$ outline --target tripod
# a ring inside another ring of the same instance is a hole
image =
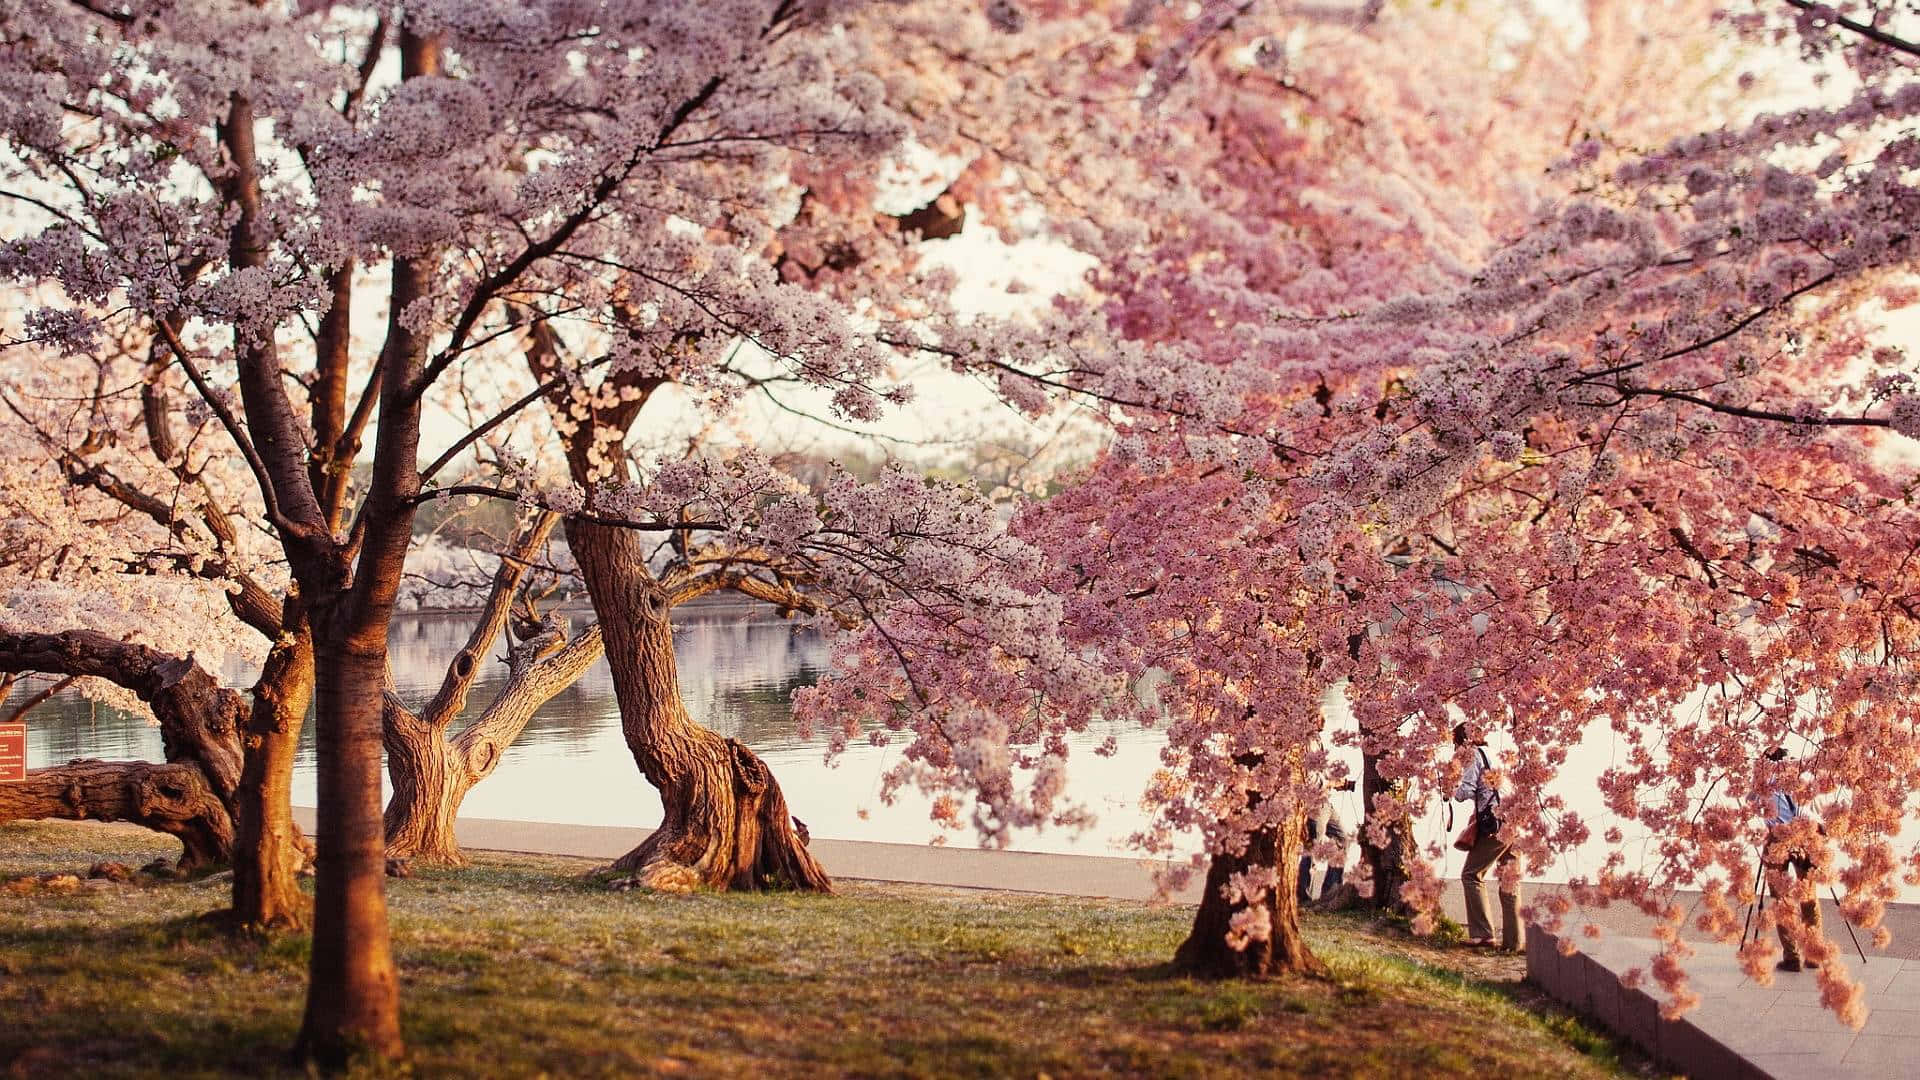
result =
[[[1765,894],[1761,889],[1761,881],[1764,869],[1764,852],[1756,859],[1756,870],[1753,891],[1755,900],[1749,903],[1747,910],[1740,942],[1742,949],[1746,945],[1750,931],[1754,929],[1753,925],[1756,907],[1763,913],[1765,904]]]
[[[1756,910],[1763,914],[1767,895],[1760,889],[1765,866],[1765,853],[1763,847],[1757,860],[1754,887],[1755,900],[1749,904],[1741,938],[1741,947],[1745,946],[1750,929],[1757,939],[1759,928],[1753,924]],[[1863,965],[1869,962],[1850,922],[1842,913],[1840,917],[1859,956]],[[1840,904],[1836,889],[1830,884],[1829,891],[1837,910]]]

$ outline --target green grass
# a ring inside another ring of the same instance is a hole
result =
[[[835,896],[611,893],[593,881],[583,860],[483,854],[462,871],[424,869],[388,884],[411,1060],[392,1071],[427,1076],[592,1075],[986,1077],[1301,1075],[1405,1077],[1606,1076],[1621,1069],[1611,1043],[1540,1005],[1514,981],[1483,978],[1448,966],[1468,959],[1354,918],[1313,917],[1309,936],[1334,977],[1253,982],[1195,982],[1166,968],[1192,914],[1184,907],[849,883]],[[0,1065],[26,1075],[280,1075],[298,1021],[308,944],[304,937],[232,940],[196,920],[225,901],[223,877],[81,890],[0,891]],[[171,843],[135,828],[61,824],[0,826],[0,876],[79,871],[101,857],[140,865]]]

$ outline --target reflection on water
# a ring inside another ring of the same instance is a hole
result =
[[[799,746],[791,719],[790,699],[794,688],[812,684],[826,665],[828,645],[821,637],[747,607],[712,604],[692,605],[676,613],[675,646],[684,701],[694,720],[761,750]],[[607,725],[619,729],[611,676],[604,659],[535,714],[513,750],[523,755],[549,756],[589,752]],[[390,656],[396,684],[409,703],[422,704],[437,690],[448,660],[461,648],[471,628],[470,615],[423,614],[397,617],[390,638]],[[481,712],[507,680],[504,661],[486,664],[470,695],[463,719]],[[575,613],[576,625],[585,625],[592,613]],[[504,657],[504,646],[496,646],[495,657]]]
[[[879,774],[899,760],[898,749],[856,745],[831,768],[822,761],[822,743],[798,737],[789,707],[794,689],[813,683],[827,666],[828,642],[753,605],[693,604],[676,612],[675,646],[684,701],[694,719],[757,750],[776,771],[794,813],[821,837],[919,843],[934,836],[924,795],[906,791],[892,807],[879,803]],[[609,670],[603,660],[538,712],[493,775],[470,792],[461,812],[471,817],[590,824],[652,826],[660,820],[658,797],[640,775],[624,742]],[[1022,835],[1016,848],[1120,854],[1119,842],[1144,824],[1134,800],[1159,762],[1154,732],[1116,727],[1122,752],[1109,759],[1091,753],[1109,730],[1092,731],[1076,739],[1070,797],[1088,804],[1101,818],[1098,826],[1084,835]],[[28,764],[35,769],[79,757],[159,760],[163,755],[158,731],[149,721],[65,693],[33,712],[29,724]],[[464,645],[473,617],[462,614],[410,614],[397,617],[389,638],[395,685],[410,704],[421,705],[437,690],[448,660]],[[486,663],[468,698],[465,716],[478,715],[506,680],[506,666],[496,659]],[[295,766],[295,804],[313,804],[313,730],[308,726]],[[254,673],[229,664],[220,674],[231,686],[246,686]],[[976,843],[970,831],[947,835],[956,846]],[[590,611],[573,614],[578,627],[591,619]]]
[[[776,772],[792,810],[819,837],[923,844],[934,836],[925,794],[907,790],[889,807],[879,801],[879,777],[900,758],[898,749],[857,744],[832,768],[823,763],[821,743],[799,739],[790,716],[792,690],[814,681],[827,665],[827,642],[751,606],[702,603],[677,612],[676,648],[685,703],[695,719],[756,749]],[[656,794],[640,775],[623,741],[609,672],[603,661],[539,711],[496,772],[469,794],[462,812],[470,817],[652,827],[661,817]],[[1085,834],[1018,834],[1013,846],[1023,849],[1123,855],[1125,839],[1146,823],[1136,801],[1160,763],[1160,734],[1128,726],[1096,726],[1072,740],[1067,797],[1093,809],[1099,823]],[[80,757],[160,760],[159,732],[145,720],[90,703],[69,692],[33,712],[28,723],[28,764],[37,768]],[[1601,803],[1597,778],[1624,755],[1623,738],[1602,722],[1589,730],[1555,785],[1571,809],[1591,823],[1595,841],[1562,857],[1540,877],[1557,881],[1593,868],[1608,850],[1596,839],[1613,820]],[[447,662],[465,642],[472,616],[418,613],[397,618],[391,637],[395,681],[409,702],[424,703],[437,688]],[[1438,855],[1448,876],[1459,873],[1459,857],[1449,850],[1447,819],[1437,806],[1417,826],[1418,841]],[[1627,861],[1651,871],[1659,861],[1660,843],[1637,825],[1625,823]],[[313,735],[308,728],[293,780],[296,804],[313,805]],[[483,709],[505,679],[505,664],[488,661],[469,699],[468,712]],[[1351,730],[1353,719],[1338,696],[1328,701],[1328,728]],[[1359,820],[1358,800],[1346,793],[1335,798],[1347,822]],[[1104,759],[1091,752],[1110,732],[1118,739],[1119,753]],[[230,685],[246,686],[251,673],[232,669],[221,672]],[[974,835],[967,831],[945,834],[949,844],[973,845]],[[1920,899],[1920,888],[1905,886],[1902,899]]]

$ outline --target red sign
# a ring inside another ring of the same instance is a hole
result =
[[[26,725],[22,723],[0,724],[0,782],[22,782],[26,777]]]

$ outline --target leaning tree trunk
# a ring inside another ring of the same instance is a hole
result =
[[[493,771],[539,707],[578,680],[602,654],[602,634],[596,625],[569,641],[554,627],[514,646],[509,655],[509,679],[482,715],[450,739],[447,734],[449,712],[435,718],[431,708],[417,715],[389,694],[385,730],[389,775],[394,790],[385,815],[387,857],[414,859],[444,865],[466,864],[455,834],[457,815],[466,794]]]
[[[1295,815],[1279,829],[1260,829],[1250,836],[1242,854],[1216,853],[1211,859],[1204,892],[1190,934],[1175,953],[1174,967],[1191,974],[1209,978],[1264,978],[1286,973],[1324,975],[1327,969],[1308,949],[1300,930],[1296,880],[1299,859],[1304,848],[1303,816]],[[1259,905],[1265,908],[1270,931],[1264,939],[1251,939],[1237,949],[1231,939],[1233,918],[1248,906],[1244,902],[1227,900],[1228,880],[1235,874],[1270,869],[1276,872],[1275,886]]]
[[[61,766],[30,771],[23,782],[0,784],[0,822],[51,818],[73,820],[128,821],[177,837],[184,846],[179,868],[195,869],[225,861],[234,843],[233,825],[226,806],[209,785],[202,769],[191,763],[112,762],[84,759]]]
[[[682,891],[699,887],[744,890],[770,887],[830,892],[830,880],[809,852],[769,767],[744,744],[709,731],[691,720],[681,700],[672,640],[669,599],[648,570],[642,543],[632,530],[569,519],[566,532],[603,630],[626,740],[642,773],[659,791],[663,807],[663,823],[646,841],[613,864],[643,887]]]
[[[223,686],[191,656],[178,657],[90,630],[71,630],[54,634],[12,632],[0,628],[0,670],[99,677],[134,692],[153,712],[161,733],[166,760],[171,763],[189,763],[201,769],[209,786],[223,802],[230,800],[239,783],[244,758],[239,732],[247,706],[240,694]]]
[[[291,816],[291,778],[300,730],[315,689],[312,633],[296,603],[287,603],[281,639],[272,647],[254,690],[254,705],[244,734],[247,753],[238,796],[231,919],[236,927],[248,929],[300,929],[308,925],[311,903],[299,887],[298,874],[306,857],[303,839]]]
[[[1409,879],[1409,868],[1414,857],[1415,847],[1412,825],[1403,812],[1383,814],[1377,809],[1381,803],[1393,804],[1403,811],[1404,790],[1401,784],[1383,777],[1379,769],[1380,755],[1363,751],[1362,795],[1363,821],[1359,833],[1360,853],[1368,868],[1372,886],[1370,893],[1363,902],[1372,908],[1404,915],[1412,915],[1412,906],[1402,895],[1402,889]]]

